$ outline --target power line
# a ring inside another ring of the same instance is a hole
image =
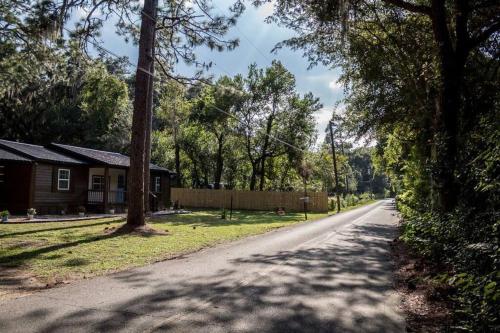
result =
[[[267,56],[264,52],[259,49],[245,33],[235,24],[234,26],[240,33],[250,44],[251,46],[257,50],[257,52],[261,54],[264,58],[270,62],[274,61],[273,60]],[[218,9],[222,12],[222,10],[214,4],[214,7]]]
[[[86,41],[98,49],[107,53],[118,59],[124,59],[130,66],[139,68],[131,62],[127,57],[120,56],[106,48],[100,45],[96,42],[91,40]],[[304,153],[308,151],[283,140],[276,137],[268,133],[262,133],[271,139],[281,143],[289,147]],[[238,121],[240,124],[247,125],[244,121],[235,116],[235,115],[223,110],[216,106],[212,105],[213,108],[219,112],[223,113]],[[155,79],[159,80],[161,78],[154,74],[146,70],[138,68]],[[66,31],[71,34],[75,34],[75,32],[65,27],[62,28]],[[242,93],[245,92],[233,87],[226,87],[229,88],[234,89]],[[206,85],[211,85],[206,82],[200,80],[200,83]]]
[[[85,40],[96,48],[109,54],[116,58],[123,60],[131,66],[140,70],[149,75],[154,79],[160,80],[161,78],[157,76],[149,71],[138,67],[130,61],[128,57],[124,56],[120,56],[108,49],[100,45],[96,42],[92,40]],[[289,147],[297,150],[301,152],[307,152],[306,150],[296,146],[290,143],[276,137],[268,133],[263,133],[268,137]],[[227,115],[238,121],[240,124],[247,125],[244,121],[235,116],[235,115],[223,110],[216,106],[212,106],[214,109]],[[62,29],[70,34],[76,34],[76,32],[68,28],[63,26]],[[222,86],[232,89],[236,90],[242,93],[246,93],[233,87]],[[200,81],[201,84],[212,85],[204,81]],[[48,18],[55,23],[59,23],[53,19]],[[262,52],[261,53],[265,58],[266,56]],[[142,10],[141,12],[143,15],[144,13]],[[231,76],[228,72],[227,75]],[[259,52],[259,50],[254,46]]]

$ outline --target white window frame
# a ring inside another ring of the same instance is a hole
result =
[[[92,180],[91,189],[94,191],[104,191],[105,185],[105,177],[102,175],[92,175]],[[93,181],[96,179],[102,180],[102,182],[96,183]],[[96,190],[95,185],[99,184],[101,188]]]
[[[160,176],[156,176],[155,179],[155,192],[157,193],[161,192],[161,178]]]
[[[70,189],[71,174],[71,170],[69,169],[59,168],[57,174],[57,189],[60,191],[69,191]],[[61,171],[63,171],[67,172],[67,178],[61,178]],[[67,181],[67,187],[61,187],[60,184],[61,181]]]

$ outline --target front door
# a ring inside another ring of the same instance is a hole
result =
[[[124,203],[125,201],[125,175],[121,174],[119,174],[117,180],[117,193],[116,202],[119,203]]]
[[[7,209],[7,195],[6,176],[6,170],[5,165],[0,165],[0,211]]]

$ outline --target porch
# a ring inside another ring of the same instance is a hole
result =
[[[96,204],[104,204],[106,195],[107,197],[107,205],[123,205],[127,203],[127,191],[109,191],[91,190],[87,190],[87,203],[91,205]]]
[[[121,211],[126,207],[127,200],[126,193],[126,188],[127,170],[121,168],[99,167],[89,167],[88,177],[87,204],[87,209],[91,211],[103,211],[106,213],[111,209],[115,209]]]
[[[108,213],[112,208],[117,213],[123,213],[127,206],[127,169],[104,167],[91,167],[89,171],[88,188],[86,196],[87,210],[95,212],[101,212]],[[149,209],[154,212],[159,210],[159,205],[161,198],[161,184],[160,177],[156,175],[151,175],[150,197],[149,199],[150,205]]]

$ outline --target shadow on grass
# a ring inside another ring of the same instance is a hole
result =
[[[35,249],[30,250],[19,253],[12,255],[4,256],[0,257],[0,265],[10,267],[14,267],[19,266],[23,264],[27,261],[34,258],[44,254],[63,249],[69,248],[83,244],[85,244],[116,237],[116,235],[112,234],[108,234],[106,235],[102,235],[90,237],[71,242],[63,243]]]
[[[113,302],[106,305],[106,311],[96,311],[93,307],[69,309],[63,314],[47,304],[35,310],[46,315],[43,321],[37,321],[37,332],[97,331],[117,331],[121,330],[162,332],[166,331],[193,332],[290,332],[323,333],[330,332],[355,333],[404,332],[404,323],[388,310],[387,298],[391,290],[392,265],[390,259],[388,242],[394,238],[397,229],[391,225],[370,223],[355,227],[342,241],[334,240],[290,250],[271,253],[260,253],[230,260],[227,266],[211,273],[191,272],[175,279],[168,277],[158,279],[146,271],[136,271],[119,274],[114,277],[131,290],[137,288],[145,288],[122,301]],[[8,322],[0,322],[6,331],[18,322],[27,320],[37,315],[29,312],[24,315],[11,317]]]
[[[118,220],[113,220],[94,223],[85,224],[81,224],[69,226],[53,228],[38,229],[9,233],[4,234],[0,232],[0,238],[4,238],[8,237],[26,235],[34,234],[43,232],[58,231],[64,230],[71,229],[83,228],[96,226],[119,222],[123,222],[125,219],[116,219]],[[73,222],[59,222],[62,223],[71,223]],[[80,221],[74,223],[82,223]],[[56,223],[58,222],[53,222]]]
[[[192,225],[208,227],[214,227],[234,225],[233,226],[255,224],[274,224],[294,222],[299,222],[304,220],[303,214],[299,213],[290,213],[284,216],[280,216],[273,212],[258,211],[234,211],[232,219],[229,221],[229,213],[228,211],[226,219],[221,219],[221,212],[217,211],[210,211],[209,213],[201,215],[194,214],[190,215],[184,215],[181,217],[176,217],[176,220],[171,220],[170,217],[155,218],[150,220],[150,224],[155,224],[168,223],[175,226],[182,225]]]

